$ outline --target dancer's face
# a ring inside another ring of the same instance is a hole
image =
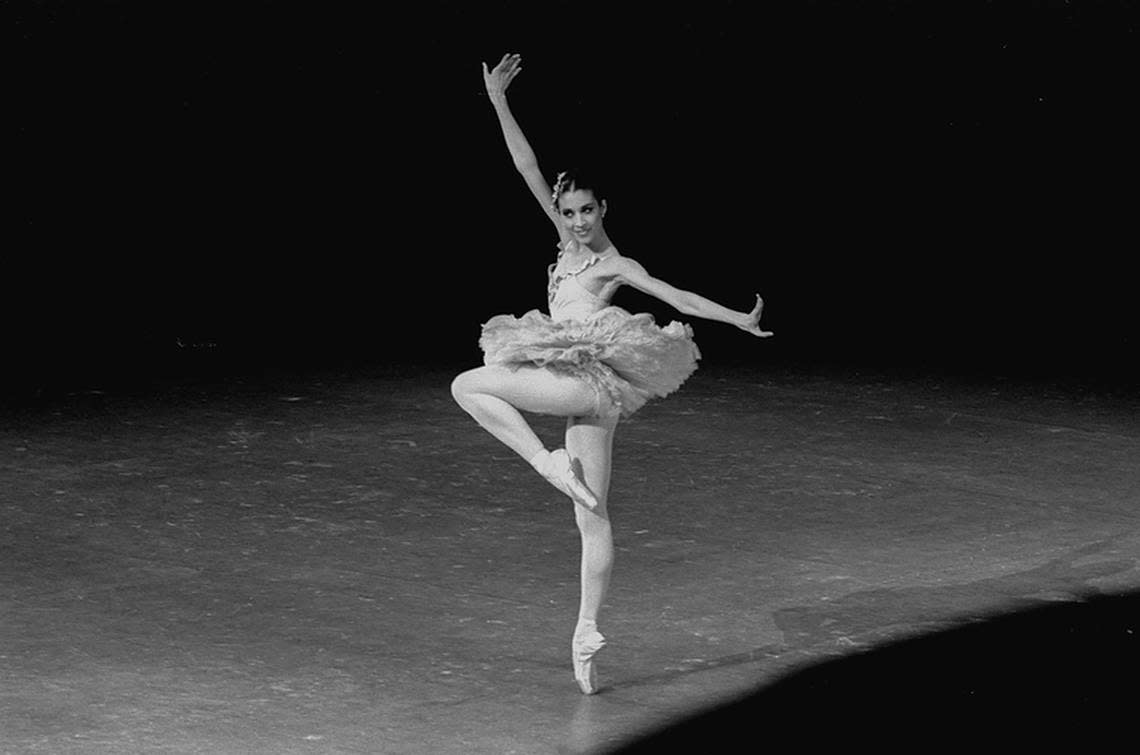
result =
[[[605,202],[600,204],[595,200],[593,192],[588,190],[576,190],[562,194],[559,200],[559,212],[563,225],[580,244],[587,244],[603,235],[602,220],[605,209]]]

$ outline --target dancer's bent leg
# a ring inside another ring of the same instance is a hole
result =
[[[593,413],[596,399],[593,389],[582,381],[541,368],[525,366],[513,369],[495,364],[470,370],[457,376],[452,383],[452,393],[457,403],[490,433],[529,462],[544,446],[522,416],[519,410],[562,416]]]
[[[578,619],[572,643],[572,656],[576,680],[584,693],[591,694],[598,690],[594,657],[604,645],[605,640],[597,629],[598,616],[608,590],[614,557],[612,533],[607,507],[612,461],[612,443],[617,420],[616,416],[608,418],[572,418],[567,422],[566,446],[571,455],[580,461],[584,480],[597,497],[599,505],[594,510],[574,509],[582,543],[581,566],[581,589]]]
[[[597,502],[591,491],[571,470],[569,457],[564,450],[548,454],[540,440],[523,417],[519,410],[561,416],[592,414],[596,407],[596,393],[586,382],[542,368],[525,366],[516,368],[491,365],[467,371],[456,377],[452,384],[452,393],[456,401],[484,428],[530,463],[553,484],[577,502],[589,508],[595,507]]]

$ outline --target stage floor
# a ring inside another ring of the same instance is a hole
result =
[[[613,584],[601,625],[610,645],[599,658],[604,692],[584,698],[571,678],[569,647],[577,606],[579,544],[570,504],[460,411],[449,395],[450,370],[365,368],[174,380],[131,390],[97,386],[6,409],[0,432],[0,723],[4,753],[598,753],[690,711],[763,685],[796,668],[967,620],[1040,603],[1140,589],[1140,399],[1135,394],[1000,377],[965,378],[787,366],[701,369],[675,396],[651,404],[617,429],[611,505],[618,552]],[[536,417],[536,428],[550,445],[559,445],[563,420]]]

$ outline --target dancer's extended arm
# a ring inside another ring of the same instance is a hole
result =
[[[758,337],[770,337],[774,333],[760,329],[759,322],[763,307],[763,300],[757,295],[756,304],[750,312],[744,312],[732,310],[697,294],[679,289],[650,275],[641,264],[632,259],[623,257],[615,261],[618,268],[618,278],[620,282],[631,286],[668,304],[684,314],[734,325]]]
[[[507,104],[506,91],[512,80],[521,70],[521,56],[514,54],[505,54],[498,64],[490,71],[483,62],[484,80],[488,96],[496,112],[509,151],[515,166],[547,215],[562,235],[562,225],[551,203],[552,190],[539,168],[536,156]]]

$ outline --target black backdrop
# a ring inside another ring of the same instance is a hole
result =
[[[8,5],[12,80],[8,107],[18,195],[5,248],[10,376],[144,374],[192,351],[247,363],[282,361],[477,362],[478,325],[490,315],[544,306],[544,271],[556,240],[511,165],[482,89],[480,65],[510,51],[524,54],[524,70],[511,89],[512,104],[548,173],[581,161],[601,166],[610,184],[609,234],[622,251],[670,282],[744,309],[761,291],[776,338],[762,345],[723,325],[694,323],[707,361],[809,361],[1118,376],[1131,365],[1136,129],[1136,14],[1131,3],[736,2],[584,4],[549,2],[420,2],[398,10],[360,3],[16,2]],[[635,292],[622,291],[615,303],[670,319],[673,312]]]

